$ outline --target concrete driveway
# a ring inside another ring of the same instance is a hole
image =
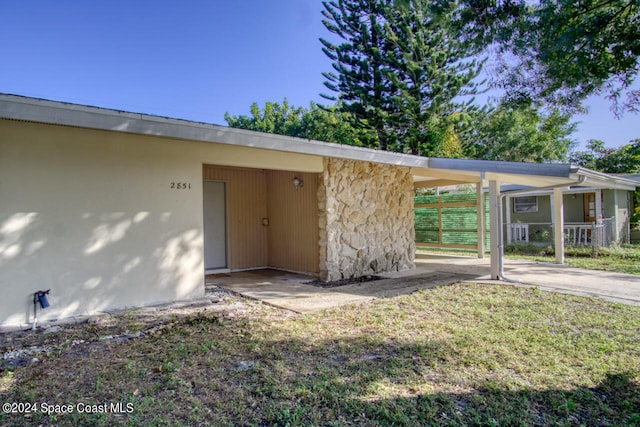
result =
[[[563,265],[540,263],[530,261],[505,259],[504,271],[506,278],[514,280],[517,284],[535,286],[541,289],[585,296],[590,296],[631,305],[640,305],[640,276],[619,273],[573,268]],[[506,283],[490,280],[490,260],[465,257],[420,255],[416,260],[416,266],[418,270],[424,269],[454,273],[458,272],[465,273],[473,272],[476,280],[489,283]]]
[[[640,305],[640,276],[580,269],[556,265],[514,260],[505,260],[505,275],[514,282],[490,281],[490,259],[449,256],[420,256],[416,261],[416,269],[412,270],[382,274],[384,279],[329,288],[321,288],[308,284],[314,277],[271,269],[253,270],[206,278],[207,286],[218,286],[278,307],[302,313],[405,294],[409,294],[417,290],[464,281],[471,281],[487,283],[512,283],[517,286],[535,286],[541,289],[598,298],[633,305]]]

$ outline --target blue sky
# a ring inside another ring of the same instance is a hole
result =
[[[220,0],[198,1],[90,0],[2,0],[0,6],[3,23],[0,27],[0,92],[186,119],[225,125],[224,114],[248,114],[251,102],[281,101],[286,97],[290,104],[307,107],[311,101],[326,102],[318,95],[325,91],[321,72],[331,70],[330,61],[321,50],[320,37],[331,38],[321,22],[321,0],[247,0],[239,2]],[[591,115],[575,117],[582,122],[573,137],[582,143],[591,138],[603,139],[607,146],[616,147],[640,137],[640,116],[627,113],[622,120],[615,120],[606,101],[590,99]]]

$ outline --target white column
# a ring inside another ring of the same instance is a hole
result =
[[[612,190],[614,197],[614,208],[613,231],[613,242],[620,242],[622,236],[620,232],[620,225],[622,222],[619,214],[621,209],[619,209],[620,205],[619,194],[620,192],[617,190]]]
[[[491,265],[490,269],[491,279],[498,280],[500,275],[501,255],[502,257],[501,249],[502,245],[501,238],[502,234],[501,229],[502,225],[500,219],[499,205],[500,187],[499,181],[491,180],[489,184],[490,222],[490,257]]]
[[[478,258],[483,259],[485,251],[485,207],[483,189],[483,182],[481,181],[476,183],[477,205],[477,222],[478,244],[477,243]]]
[[[504,199],[505,219],[506,228],[507,240],[506,239],[507,244],[511,244],[513,236],[512,235],[511,225],[512,197],[507,195]]]
[[[555,259],[556,264],[564,264],[564,240],[563,236],[564,230],[564,216],[563,195],[562,188],[555,188],[553,191],[553,218],[554,228]]]

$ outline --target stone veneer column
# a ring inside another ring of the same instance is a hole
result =
[[[373,274],[414,268],[415,248],[413,182],[409,168],[368,162],[339,159],[326,159],[324,171],[321,175],[318,189],[320,264],[321,279],[330,281]]]

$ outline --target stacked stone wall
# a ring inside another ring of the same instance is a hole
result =
[[[329,281],[413,268],[415,253],[414,226],[413,183],[409,168],[403,167],[340,159],[326,159],[318,191],[320,240],[320,269],[322,278]]]

